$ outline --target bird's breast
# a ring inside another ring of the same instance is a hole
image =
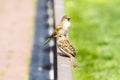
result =
[[[62,29],[60,30],[59,30],[58,34],[63,35],[67,33],[67,30]]]
[[[68,21],[67,21],[63,23],[63,28],[64,30],[68,30],[70,26],[70,22]]]

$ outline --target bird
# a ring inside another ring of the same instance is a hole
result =
[[[53,31],[51,35],[49,37],[44,43],[45,46],[51,39],[52,39],[60,35],[64,35],[68,36],[68,30],[70,26],[70,17],[65,15],[64,15],[61,20],[60,22]]]
[[[57,46],[60,51],[65,55],[69,57],[72,65],[76,68],[77,67],[79,67],[77,62],[75,58],[76,54],[75,47],[74,49],[73,45],[69,42],[68,37],[67,37],[64,35],[59,35],[57,38]]]

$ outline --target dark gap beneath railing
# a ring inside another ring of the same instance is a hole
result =
[[[47,4],[49,0],[38,0],[36,5],[37,5],[36,13],[35,18],[35,25],[34,38],[33,47],[31,57],[30,69],[29,74],[29,80],[49,80],[49,72],[51,68],[49,53],[51,48],[50,47],[49,45],[43,47],[44,40],[46,40],[46,37],[49,35],[48,30],[49,25],[48,25],[47,21],[49,16],[48,15],[47,11],[48,7]],[[54,51],[55,47],[55,46],[53,46],[52,48]]]
[[[57,69],[57,50],[56,43],[56,39],[54,39],[54,44],[55,42],[54,49],[56,49],[52,51],[54,51],[54,80],[57,80],[57,72],[58,74]],[[54,24],[53,22],[54,29],[56,27],[55,20],[55,13],[54,4],[54,0],[52,0],[53,8],[53,13],[54,19],[53,17],[54,21],[53,20]]]

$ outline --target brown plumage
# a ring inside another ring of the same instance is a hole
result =
[[[62,40],[58,42],[58,46],[63,49],[69,53],[73,56],[75,57],[76,53],[74,48],[70,43],[68,40]]]
[[[71,58],[70,59],[70,60],[74,67],[78,67],[77,61],[76,61],[75,57],[76,53],[75,49],[72,44],[71,44],[66,36],[62,35],[61,35],[57,37],[57,45],[60,51],[65,55]]]
[[[63,16],[60,22],[57,26],[52,33],[52,35],[46,40],[44,44],[47,44],[49,41],[55,37],[57,37],[59,35],[67,35],[67,32],[69,28],[70,24],[70,18],[67,16]]]

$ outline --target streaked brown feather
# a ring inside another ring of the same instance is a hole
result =
[[[69,44],[71,43],[67,40],[61,40],[60,42],[59,40],[58,47],[61,47],[64,51],[69,53],[73,56],[77,55],[76,54],[75,48],[71,45],[73,44]]]
[[[79,67],[77,62],[75,58],[75,55],[70,54],[69,52],[70,52],[68,48],[67,49],[65,45],[63,46],[60,45],[62,44],[58,45],[58,47],[62,53],[63,53],[69,57],[70,57],[71,65],[72,63],[75,68],[77,67],[78,68]]]
[[[44,43],[45,46],[51,39],[52,39],[56,36],[58,32],[62,27],[58,26],[57,29],[56,27],[52,34]]]

